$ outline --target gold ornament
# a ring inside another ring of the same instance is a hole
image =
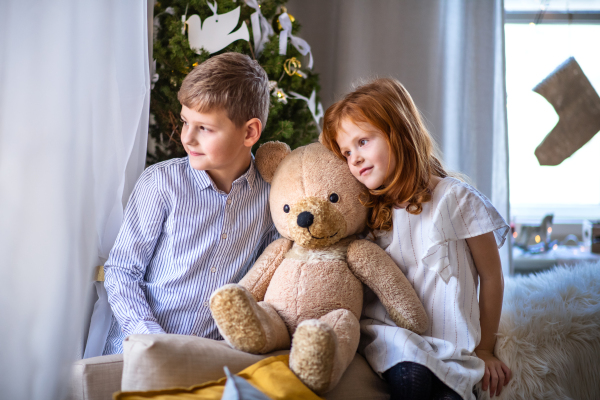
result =
[[[276,16],[273,22],[272,26],[277,34],[283,29],[279,21],[279,15],[284,14],[282,13],[287,13],[287,8],[283,6],[282,5],[281,9],[281,13],[277,15]],[[295,19],[292,15],[288,13],[289,18],[292,23],[296,20]]]
[[[294,57],[293,57],[289,59],[287,59],[284,63],[284,69],[286,73],[290,76],[298,75],[299,76],[303,77],[303,74],[299,72],[299,70],[301,66],[301,62]]]

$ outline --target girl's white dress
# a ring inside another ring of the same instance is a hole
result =
[[[394,209],[393,214],[393,230],[377,237],[376,242],[394,259],[413,286],[428,314],[430,327],[422,336],[395,325],[373,292],[367,289],[361,322],[361,342],[359,349],[379,375],[399,362],[408,361],[427,366],[439,379],[465,399],[475,399],[472,390],[474,385],[481,380],[484,373],[484,362],[475,356],[474,350],[480,341],[480,322],[477,290],[478,276],[469,248],[465,239],[494,231],[498,247],[503,246],[509,227],[488,199],[471,186],[454,178],[446,177],[434,188],[432,201],[423,204],[423,212],[418,215],[409,214],[405,209]]]

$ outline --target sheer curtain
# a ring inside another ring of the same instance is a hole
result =
[[[62,0],[58,1],[10,0],[3,3],[0,17],[0,397],[9,399],[54,399],[63,396],[70,362],[80,355],[89,295],[95,268],[108,254],[120,225],[123,207],[133,183],[144,168],[149,104],[148,5],[146,0],[125,1]]]
[[[508,185],[508,158],[505,103],[503,1],[441,0],[330,0],[326,2],[315,0],[289,0],[288,10],[302,26],[299,36],[311,43],[316,73],[320,73],[323,104],[325,108],[350,90],[354,84],[365,78],[390,76],[398,79],[406,86],[425,118],[428,127],[442,150],[444,162],[448,168],[466,174],[477,188],[489,198],[508,222],[509,220]],[[501,250],[502,263],[505,274],[510,274],[510,240]]]

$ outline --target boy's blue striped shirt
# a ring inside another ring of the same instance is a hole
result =
[[[138,180],[126,208],[122,226],[105,266],[105,285],[114,315],[103,354],[122,353],[122,339],[131,334],[158,333],[173,333],[199,336],[216,339],[221,339],[210,312],[208,301],[213,291],[223,285],[239,281],[252,266],[259,255],[278,235],[272,222],[268,201],[270,185],[265,182],[255,168],[253,159],[248,171],[234,182],[229,194],[219,191],[205,171],[194,170],[186,157],[156,164],[146,169]]]

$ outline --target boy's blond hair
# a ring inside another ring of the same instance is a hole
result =
[[[258,62],[243,54],[232,52],[228,52],[211,58],[197,66],[186,76],[178,93],[178,99],[182,105],[200,112],[207,112],[217,108],[225,110],[230,120],[239,127],[254,117],[261,121],[263,130],[266,124],[270,104],[268,82],[268,76]]]

